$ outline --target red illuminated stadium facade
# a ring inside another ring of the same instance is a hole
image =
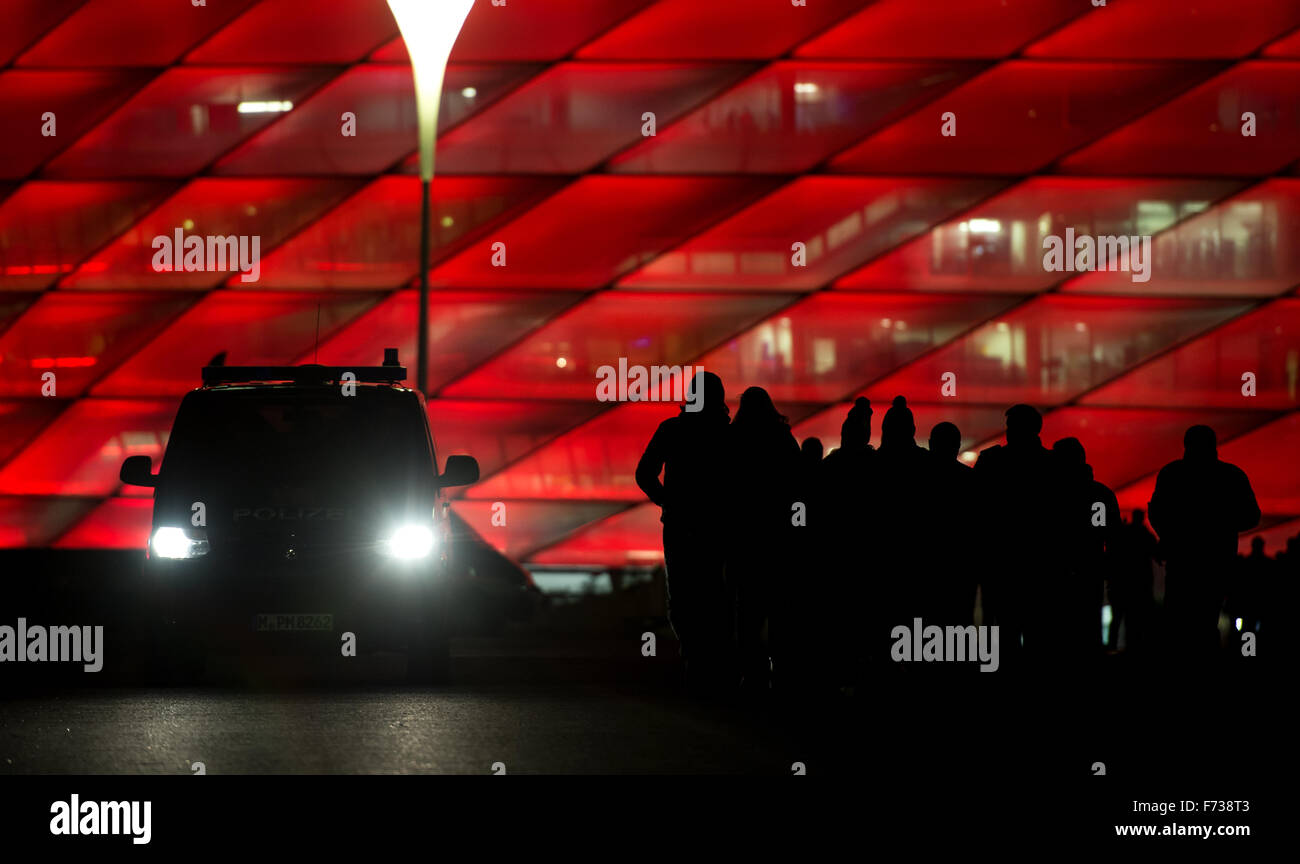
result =
[[[1300,525],[1300,5],[1293,0],[1114,0],[1099,9],[1079,0],[809,0],[553,0],[496,5],[479,0],[453,53],[445,89],[433,193],[430,410],[440,455],[472,453],[484,475],[452,508],[510,556],[532,565],[640,566],[661,560],[658,512],[634,485],[636,458],[671,406],[597,402],[596,369],[607,364],[699,364],[722,375],[733,399],[749,384],[767,387],[802,437],[818,435],[831,447],[851,398],[909,396],[922,438],[940,418],[958,423],[969,455],[999,438],[1004,408],[1022,400],[1044,409],[1046,442],[1074,434],[1124,507],[1145,506],[1158,467],[1180,454],[1184,428],[1203,421],[1219,431],[1221,454],[1251,474],[1271,552]],[[0,56],[0,546],[144,548],[152,503],[145,489],[122,487],[117,472],[125,455],[161,456],[177,403],[218,351],[237,364],[375,364],[390,344],[414,364],[419,217],[415,106],[405,50],[384,0],[42,0],[7,0]],[[181,228],[202,235],[260,235],[261,278],[246,284],[229,272],[155,272],[150,241]],[[1061,273],[1044,270],[1041,238],[1065,232],[1153,237],[1150,281],[1123,272]],[[507,527],[492,526],[493,503],[507,503]],[[943,373],[956,373],[956,395],[940,396]],[[58,392],[42,397],[42,373],[53,371]],[[493,267],[491,246],[508,249],[508,266]],[[806,267],[792,264],[792,244],[806,244]],[[939,135],[944,112],[955,117],[956,136]],[[1256,375],[1256,396],[1242,395],[1245,372]],[[355,115],[356,136],[341,134],[346,112]]]

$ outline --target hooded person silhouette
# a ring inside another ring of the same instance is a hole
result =
[[[725,581],[725,525],[718,519],[728,499],[726,460],[728,449],[729,414],[722,381],[715,373],[701,372],[690,382],[689,403],[703,387],[702,409],[694,413],[685,409],[660,424],[637,465],[635,480],[650,500],[661,507],[669,618],[680,645],[688,687],[703,693],[728,686],[732,664],[732,616]]]
[[[878,453],[870,445],[873,410],[868,398],[857,397],[841,424],[840,446],[829,453],[823,461],[824,504],[817,520],[821,530],[815,536],[820,545],[823,579],[820,605],[825,610],[821,614],[832,660],[823,671],[830,684],[843,685],[855,680],[865,659],[861,630],[866,611],[872,603],[870,573],[863,544],[875,536],[869,505],[874,488],[872,474]]]
[[[791,548],[794,526],[792,516],[800,472],[800,450],[787,419],[778,412],[767,391],[753,386],[743,392],[736,415],[729,429],[729,500],[721,512],[730,517],[726,572],[737,603],[737,634],[743,688],[751,693],[769,688],[773,650],[779,651],[784,622],[774,615],[773,597],[781,582],[791,577],[792,563]]]
[[[1165,605],[1169,650],[1195,661],[1212,658],[1218,645],[1218,619],[1235,561],[1238,533],[1257,526],[1262,515],[1247,475],[1241,469],[1218,458],[1216,434],[1209,426],[1198,425],[1187,428],[1184,439],[1184,456],[1160,469],[1148,508],[1149,521],[1157,534],[1167,563]]]
[[[937,588],[933,563],[926,549],[933,463],[928,452],[916,445],[914,418],[904,396],[896,396],[881,423],[881,445],[877,454],[873,498],[873,527],[886,542],[882,551],[887,551],[887,565],[875,578],[876,597],[873,609],[881,614],[871,616],[870,642],[880,657],[887,658],[893,628],[900,625],[912,626],[914,618],[934,612],[933,601]]]

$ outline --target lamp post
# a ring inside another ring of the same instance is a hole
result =
[[[440,98],[448,57],[475,0],[387,0],[408,50],[413,72],[417,105],[418,138],[421,188],[420,284],[417,348],[417,388],[427,395],[429,282],[430,187],[434,172],[434,156]]]

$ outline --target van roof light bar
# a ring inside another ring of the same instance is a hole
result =
[[[270,382],[319,383],[342,380],[345,374],[351,373],[359,383],[396,383],[406,380],[407,368],[398,365],[398,350],[394,348],[385,348],[383,365],[376,367],[357,366],[353,367],[327,366],[316,364],[306,364],[298,366],[228,366],[224,364],[225,352],[216,355],[210,363],[202,369],[202,381],[204,386],[237,383]]]
[[[345,373],[351,373],[359,383],[396,383],[404,381],[407,376],[407,368],[399,366],[359,367],[340,367],[313,365],[279,367],[275,366],[241,367],[232,366],[202,367],[202,381],[205,386],[238,383],[270,382],[318,383],[341,381]]]

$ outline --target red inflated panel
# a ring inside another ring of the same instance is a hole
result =
[[[220,352],[227,352],[227,365],[281,365],[295,361],[314,344],[318,317],[321,334],[327,334],[359,317],[376,301],[373,295],[349,295],[219,291],[205,297],[95,388],[95,395],[132,396],[182,394],[199,385],[201,368]],[[378,365],[383,352],[368,359],[367,365]]]
[[[47,546],[84,515],[96,506],[96,500],[81,498],[22,496],[18,497],[0,497],[0,548],[42,547]]]
[[[210,288],[242,271],[243,261],[254,262],[253,237],[262,254],[352,190],[355,182],[342,179],[249,179],[233,180],[204,178],[195,180],[135,224],[61,281],[61,287],[83,289],[129,288],[134,287],[176,290]],[[204,269],[184,271],[185,242],[188,237],[198,237],[202,242]],[[247,254],[234,264],[226,242],[207,239],[234,237]],[[263,288],[259,271],[257,281],[235,282],[244,288]],[[174,266],[179,253],[181,269],[166,270],[168,249]],[[225,269],[219,269],[221,262],[217,252],[225,253]],[[178,229],[183,239],[178,251],[175,239]],[[215,252],[208,259],[209,244]],[[155,262],[164,269],[154,270]],[[247,275],[254,275],[251,265]]]
[[[250,5],[253,0],[207,0],[203,7],[177,0],[89,0],[17,59],[17,66],[165,66],[175,61],[188,49],[228,22]]]
[[[1261,52],[1264,57],[1291,58],[1300,58],[1300,28],[1277,40]]]
[[[1300,86],[1300,63],[1253,61],[1237,65],[1162,107],[1149,113],[1062,160],[1059,167],[1067,173],[1173,176],[1260,176],[1275,172],[1300,157],[1300,108],[1294,96]],[[1246,112],[1254,116],[1253,123],[1242,117]],[[1252,126],[1254,134],[1242,134]]]
[[[814,176],[798,179],[620,280],[619,286],[641,289],[676,288],[807,290],[821,286],[997,190],[997,184],[978,180],[939,180],[923,178],[849,178]],[[793,244],[804,243],[803,256],[797,256]]]
[[[950,403],[924,403],[909,399],[908,404],[913,413],[918,444],[928,448],[928,437],[933,427],[941,422],[951,422],[958,426],[962,439],[961,447],[964,452],[964,461],[973,462],[975,454],[969,449],[986,441],[1000,430],[1004,422],[1004,408],[999,406],[965,405]],[[810,437],[818,437],[827,453],[840,446],[841,426],[852,404],[847,402],[833,405],[795,426],[793,430],[800,443]],[[881,422],[892,401],[892,397],[872,399],[871,446],[879,447]]]
[[[956,375],[954,400],[1009,405],[1020,402],[1042,405],[1060,404],[1125,372],[1159,352],[1195,336],[1245,310],[1242,304],[1184,299],[1111,298],[1047,295],[1017,308],[915,362],[871,388],[869,396],[888,398],[897,393],[924,401],[940,393],[944,373]]]
[[[496,398],[596,399],[600,367],[617,368],[622,357],[628,365],[689,364],[720,341],[752,325],[789,301],[785,295],[644,294],[629,292],[604,292],[568,311],[515,346],[446,388],[445,395]]]
[[[489,478],[469,488],[466,497],[479,500],[526,499],[640,501],[645,496],[636,485],[634,476],[636,464],[658,423],[676,414],[678,408],[672,404],[630,403],[605,412]]]
[[[150,499],[117,497],[107,499],[74,525],[53,544],[55,548],[137,549],[142,551],[147,547],[154,503]]]
[[[367,64],[348,70],[270,126],[255,135],[219,161],[213,171],[219,174],[373,174],[385,171],[413,152],[417,143],[417,119],[412,76],[409,67],[380,64]],[[455,66],[448,68],[441,99],[438,126],[440,131],[458,124],[533,73],[535,67],[511,65],[507,66]],[[354,131],[343,116],[349,111],[356,118]],[[356,134],[344,135],[345,126]]]
[[[262,0],[186,55],[185,62],[194,64],[315,63],[351,63],[397,36],[399,29],[385,0]]]
[[[34,397],[43,394],[47,373],[53,373],[58,397],[78,397],[94,382],[101,379],[194,301],[189,295],[47,292],[0,336],[0,395]]]
[[[131,455],[149,455],[156,466],[161,458],[178,402],[171,400],[111,400],[83,399],[73,403],[36,439],[0,469],[0,494],[102,496],[110,495],[121,486],[118,476],[123,459]]]
[[[1037,293],[1072,276],[1070,272],[1045,269],[1047,237],[1057,237],[1064,248],[1067,229],[1078,235],[1150,235],[1205,210],[1211,203],[1241,187],[1234,181],[1109,179],[1034,177],[983,203],[838,281],[834,287],[851,289],[1005,292]]]
[[[1074,0],[930,0],[922,4],[913,0],[879,0],[845,21],[799,47],[795,52],[796,56],[836,59],[861,59],[910,58],[925,59],[998,58],[1011,54],[1036,37],[1057,27],[1091,8]]]
[[[102,182],[72,183],[31,181],[0,203],[0,290],[36,290],[49,287],[62,275],[72,272],[85,257],[125,230],[174,188],[171,184],[142,182]]]
[[[1193,295],[1267,297],[1283,293],[1300,283],[1300,180],[1274,178],[1259,184],[1153,237],[1148,278],[1141,282],[1119,269],[1085,273],[1066,281],[1061,290],[1091,293],[1146,294],[1162,296],[1189,296]]]
[[[183,67],[166,70],[101,123],[46,166],[46,175],[61,178],[179,177],[197,173],[218,156],[283,115],[277,111],[240,112],[239,105],[247,103],[296,102],[330,77],[333,71],[312,67],[244,68],[212,68]]]
[[[787,0],[712,0],[704,4],[697,0],[661,0],[583,47],[576,55],[583,59],[736,59],[776,57],[861,7],[863,0],[820,0],[811,4],[797,5]]]
[[[12,292],[2,292],[0,296],[0,330],[5,328],[36,301],[41,295],[35,294]]]
[[[436,398],[428,401],[430,421],[440,466],[444,465],[448,455],[472,455],[478,460],[482,478],[488,478],[501,468],[555,437],[587,421],[605,406],[595,402],[468,400]],[[454,494],[462,494],[465,489],[456,489]]]
[[[1026,48],[1024,54],[1035,57],[1094,59],[1153,58],[1235,58],[1249,55],[1264,44],[1300,24],[1300,7],[1291,0],[1245,0],[1235,3],[1224,3],[1217,0],[1142,0],[1138,2],[1118,2],[1091,9],[1089,13]]]
[[[978,70],[972,64],[860,63],[829,63],[814,61],[783,61],[772,65],[673,124],[611,161],[611,170],[629,173],[710,173],[714,172],[789,173],[806,171],[876,129],[943,94]]]
[[[834,293],[821,293],[780,312],[705,356],[699,363],[736,385],[765,387],[775,400],[818,401],[841,399],[926,352],[944,344],[1014,304],[1016,298],[972,296],[955,299],[935,295]]]
[[[856,173],[1025,174],[1036,170],[1163,102],[1210,74],[1210,70],[1187,64],[1115,63],[1057,63],[1008,61],[960,86],[909,117],[878,132],[832,161],[832,170]],[[1117,90],[1126,94],[1122,103],[1115,100]]]
[[[5,25],[0,31],[0,65],[6,64],[18,53],[76,9],[86,0],[8,0],[4,6]]]
[[[452,173],[549,173],[572,174],[582,172],[643,138],[644,113],[652,113],[665,126],[685,112],[714,95],[747,71],[745,66],[701,64],[591,63],[558,64],[439,139],[437,146],[437,170]]]
[[[452,62],[525,60],[530,61],[556,60],[572,52],[586,42],[652,3],[654,0],[605,0],[597,3],[590,0],[547,0],[543,2],[505,2],[498,6],[490,0],[478,0],[468,17],[451,54]],[[408,58],[404,43],[398,38],[375,52],[372,59],[406,62]]]
[[[0,72],[0,115],[11,119],[0,138],[0,178],[23,178],[65,148],[149,80],[149,74],[136,70],[89,69],[48,70],[10,70]]]
[[[1300,300],[1288,299],[1272,302],[1144,365],[1084,398],[1083,403],[1101,405],[1140,405],[1258,410],[1288,410],[1300,407]]]
[[[367,289],[399,287],[419,275],[420,183],[416,178],[382,176],[322,216],[263,259],[259,288],[304,288]],[[545,178],[489,177],[449,177],[438,175],[431,187],[431,261],[437,262],[557,188],[563,181]]]
[[[512,501],[495,502],[459,500],[452,503],[452,510],[463,519],[485,540],[503,554],[519,560],[535,549],[553,544],[587,525],[626,509],[626,504],[605,502],[558,502]]]
[[[24,447],[51,422],[68,405],[66,401],[49,398],[28,398],[13,400],[0,400],[0,466],[19,450]],[[40,390],[36,389],[22,395],[29,397],[39,396]]]
[[[477,365],[547,321],[551,317],[577,300],[580,295],[555,292],[463,292],[443,290],[430,293],[428,387],[434,392],[445,383],[474,369]],[[384,348],[397,347],[402,361],[415,379],[419,304],[417,291],[409,290],[396,293],[374,309],[344,326],[338,333],[322,341],[319,352],[308,352],[298,359],[302,362],[319,362],[329,365],[376,365],[384,355]]]
[[[607,284],[718,219],[733,212],[771,188],[771,181],[738,177],[623,177],[587,175],[431,271],[431,284],[450,287],[515,287],[592,289]]]
[[[528,558],[529,563],[543,565],[611,566],[615,567],[656,565],[663,561],[660,509],[652,504],[645,504],[603,520],[552,547],[538,551]]]

